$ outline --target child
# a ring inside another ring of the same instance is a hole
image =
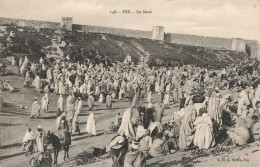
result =
[[[115,132],[115,126],[114,122],[111,122],[111,124],[109,128],[109,133],[111,133]]]
[[[78,133],[78,136],[81,135],[80,129],[79,126],[79,120],[77,120],[75,126],[76,124],[76,131],[74,132]]]

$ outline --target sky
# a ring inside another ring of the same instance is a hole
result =
[[[73,17],[73,23],[77,24],[81,24],[131,29],[143,30],[147,30],[151,31],[153,26],[165,26],[165,32],[188,34],[207,36],[230,38],[236,37],[241,38],[260,41],[260,0],[0,0],[0,17],[17,18],[35,20],[42,20],[60,22],[62,16],[69,16]],[[145,10],[150,11],[153,13],[139,14],[135,13],[127,14],[123,13],[122,10],[131,10],[131,12],[138,10]],[[122,13],[110,14],[110,12],[115,10]]]

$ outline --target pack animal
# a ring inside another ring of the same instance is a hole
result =
[[[61,137],[59,137],[55,134],[54,133],[50,133],[50,130],[47,134],[46,139],[46,144],[49,145],[51,144],[53,148],[54,158],[54,165],[57,165],[58,162],[57,161],[59,153],[59,152],[63,146],[64,152],[65,150],[64,156],[64,160],[65,162],[66,158],[69,158],[69,147],[71,144],[71,136],[69,132],[67,131],[63,131]]]

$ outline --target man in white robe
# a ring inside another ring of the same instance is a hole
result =
[[[52,80],[53,76],[52,78],[52,73],[50,67],[47,71],[47,78],[48,80]]]
[[[42,64],[41,69],[44,71],[46,71],[47,67],[45,64]]]
[[[118,131],[118,133],[122,136],[124,135],[130,138],[135,139],[135,133],[132,122],[131,121],[132,110],[133,109],[129,108],[123,113],[122,120],[122,122]]]
[[[73,118],[74,110],[75,107],[74,106],[73,100],[74,102],[72,95],[69,95],[66,100],[66,120],[69,122],[71,122]]]
[[[32,84],[33,84],[33,85],[36,89],[40,89],[41,87],[41,81],[39,76],[37,75],[36,75],[34,80]]]
[[[205,108],[201,108],[199,111],[199,115],[196,119],[194,123],[196,131],[195,132],[194,141],[194,145],[199,147],[199,149],[209,149],[209,148],[214,146],[215,145],[215,141],[213,131],[213,125],[210,116],[206,113],[206,109]]]
[[[163,103],[167,106],[169,105],[170,101],[170,97],[169,93],[166,93],[164,97]]]
[[[23,63],[23,58],[21,56],[19,59],[19,64],[18,62],[19,67],[21,67]]]
[[[94,101],[93,92],[94,91],[90,92],[87,102],[88,102],[88,106],[90,111],[91,111],[94,105]]]
[[[110,109],[112,108],[112,98],[110,94],[108,94],[106,98],[106,107]]]
[[[22,149],[27,151],[26,156],[29,152],[32,153],[33,153],[34,140],[35,138],[31,129],[32,128],[28,128],[28,130],[26,132],[24,137],[22,141],[23,144]]]
[[[57,103],[57,111],[59,108],[61,112],[64,111],[64,107],[63,106],[64,100],[63,95],[60,95],[58,100]]]
[[[40,64],[43,64],[44,63],[44,59],[41,57],[39,61]]]
[[[79,96],[76,102],[75,108],[75,112],[76,114],[80,114],[81,110],[83,106],[82,101],[80,97]]]
[[[23,75],[25,68],[25,67],[24,63],[23,63],[20,68],[20,74]]]
[[[78,115],[80,114],[82,107],[82,101],[80,97],[79,96],[75,103],[75,112],[72,119],[72,133],[75,133],[77,129]]]
[[[57,94],[59,93],[59,82],[56,78],[54,85],[54,93]]]
[[[70,108],[70,106],[72,103],[72,95],[71,94],[69,95],[68,96],[66,100],[66,110]]]
[[[47,111],[48,110],[49,98],[48,100],[48,95],[47,91],[43,97],[42,97],[41,101],[42,105],[42,109],[43,111]]]
[[[24,63],[27,64],[29,62],[27,56],[25,56]]]
[[[61,80],[59,83],[59,93],[60,95],[64,95],[66,92],[64,84]]]
[[[40,124],[37,128],[37,133],[38,133],[36,137],[36,151],[39,152],[44,152],[45,150],[45,145],[44,145],[46,137],[46,136],[45,132],[42,128]]]
[[[147,102],[150,103],[151,103],[152,99],[152,93],[149,89],[147,92]]]
[[[40,116],[40,110],[41,108],[38,102],[36,97],[34,97],[34,100],[32,105],[31,114],[31,118],[33,117],[37,117],[36,118]]]
[[[36,65],[33,63],[32,62],[30,69],[32,72],[36,72]]]
[[[25,77],[24,86],[29,86],[30,81],[31,79],[30,75],[30,71],[28,70],[26,73]]]

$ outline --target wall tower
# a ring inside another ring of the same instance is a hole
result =
[[[160,41],[164,40],[164,27],[162,26],[154,26],[153,28],[152,35],[152,39],[157,40],[162,40]]]
[[[73,17],[62,17],[61,24],[61,28],[63,28],[67,30],[68,31],[72,31]]]
[[[244,40],[240,38],[232,38],[232,41],[231,50],[235,51],[244,52],[245,50],[245,48],[246,44]]]

